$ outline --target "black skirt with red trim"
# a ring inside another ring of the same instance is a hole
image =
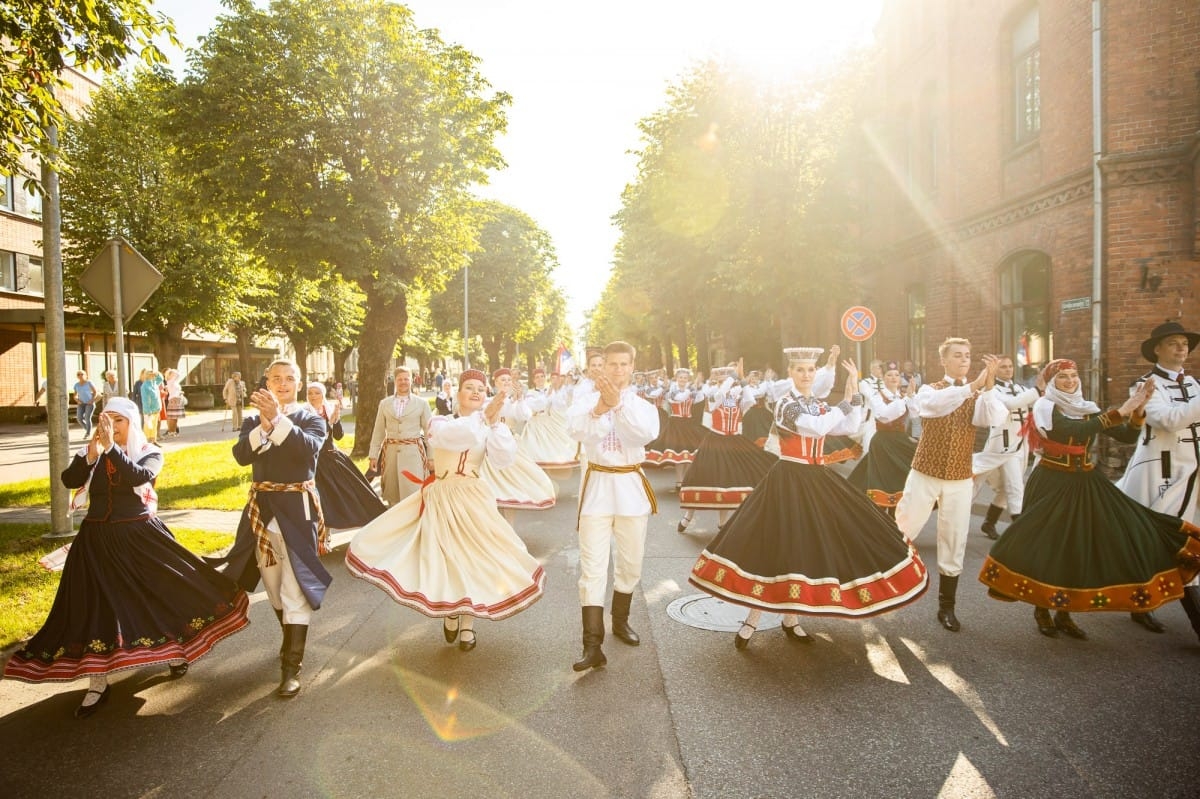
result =
[[[191,662],[205,654],[221,639],[247,626],[248,597],[235,583],[179,544],[156,516],[112,523],[85,518],[67,556],[56,596],[44,625],[7,663],[3,676],[29,682],[66,681],[182,659]]]
[[[723,435],[710,431],[703,440],[693,462],[689,467],[679,493],[681,507],[699,509],[731,509],[740,505],[776,462],[778,457],[757,447],[742,435]]]
[[[868,495],[880,507],[895,507],[902,495],[916,449],[916,442],[903,431],[879,430],[871,439],[869,450],[847,478],[851,484]]]
[[[699,557],[689,577],[690,584],[717,597],[749,607],[775,612],[856,617],[865,617],[891,611],[917,600],[928,587],[927,572],[915,549],[906,542],[890,517],[870,502],[864,494],[826,467],[779,460]]]

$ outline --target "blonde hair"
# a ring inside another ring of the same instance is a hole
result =
[[[968,339],[959,337],[951,337],[944,340],[944,342],[940,345],[938,350],[940,358],[945,358],[951,346],[962,345],[970,349],[971,345]]]

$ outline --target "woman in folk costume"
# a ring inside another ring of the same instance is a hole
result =
[[[248,597],[241,588],[179,544],[156,515],[157,499],[153,485],[163,465],[163,452],[145,440],[136,406],[127,398],[115,397],[107,402],[90,442],[78,452],[62,475],[63,485],[76,490],[71,506],[88,498],[88,512],[68,553],[54,603],[42,628],[14,654],[5,667],[4,676],[28,682],[69,681],[88,676],[89,688],[75,714],[82,719],[93,714],[108,697],[108,675],[123,670],[158,664],[169,666],[172,677],[185,675],[189,664],[208,652],[219,640],[247,626]]]
[[[370,484],[349,457],[336,446],[335,441],[345,437],[341,419],[341,406],[339,402],[326,400],[325,385],[312,381],[307,388],[308,409],[326,421],[329,431],[318,456],[315,481],[327,527],[340,529],[360,527],[384,512],[385,506]]]
[[[502,469],[494,465],[488,460],[484,460],[479,468],[479,477],[489,485],[504,516],[511,524],[517,510],[546,510],[556,505],[556,488],[550,477],[529,457],[518,451],[514,462]],[[513,398],[515,393],[512,372],[505,367],[493,372],[493,385],[501,402],[500,421],[508,425],[510,433],[514,424],[528,419],[529,411],[522,402]]]
[[[777,379],[772,369],[760,385],[758,390],[765,394],[767,407],[772,412],[772,425],[763,447],[767,451],[778,456],[780,451],[779,436],[774,424],[774,414],[779,400],[793,392],[795,383],[789,375]],[[811,394],[818,399],[826,398],[833,390],[836,380],[836,360],[840,352],[840,346],[835,344],[831,348],[826,364],[817,369],[811,385]],[[826,455],[826,463],[836,462]]]
[[[831,469],[824,468],[823,445],[826,435],[855,430],[862,420],[861,395],[856,394],[858,375],[854,361],[842,361],[848,376],[842,401],[836,406],[827,405],[811,393],[821,348],[786,349],[793,389],[777,401],[774,421],[779,431],[781,457],[699,557],[688,580],[695,586],[717,597],[751,609],[735,638],[736,648],[745,649],[763,611],[783,613],[783,633],[792,641],[812,642],[798,624],[798,615],[864,617],[893,610],[919,599],[928,586],[927,570],[912,546],[901,536],[894,523],[862,494]]]
[[[744,412],[742,420],[742,434],[758,447],[763,448],[773,426],[773,415],[767,404],[767,392],[762,383],[762,371],[752,370],[747,377],[747,383],[743,388],[744,399],[749,403]]]
[[[501,391],[484,407],[487,377],[479,370],[467,370],[460,376],[456,417],[435,416],[429,430],[435,470],[423,488],[362,528],[351,541],[345,561],[350,572],[382,589],[395,601],[432,618],[443,618],[444,639],[467,652],[476,646],[473,618],[500,620],[528,608],[543,595],[545,572],[497,509],[496,498],[480,475],[482,463],[490,462],[495,470],[503,470],[516,462],[517,446],[509,427],[500,419],[505,399]]]
[[[566,433],[566,392],[552,390],[546,384],[545,369],[535,368],[532,377],[534,385],[525,395],[523,402],[530,416],[518,443],[520,452],[546,471],[571,469],[579,466],[579,445]]]
[[[776,462],[776,457],[764,451],[739,434],[743,412],[754,402],[752,393],[747,397],[741,386],[735,384],[736,369],[731,367],[713,369],[713,377],[722,382],[705,392],[712,426],[702,442],[680,490],[680,507],[686,510],[676,529],[683,533],[691,523],[696,509],[714,509],[719,511],[719,524],[723,526],[729,513],[742,502]]]
[[[881,392],[884,386],[883,377],[885,363],[880,359],[876,358],[871,360],[868,365],[868,375],[860,381],[860,392],[863,396],[866,410],[864,417],[864,422],[859,431],[859,440],[864,455],[869,452],[870,443],[876,430],[875,417],[873,408],[872,399]]]
[[[688,466],[693,460],[703,435],[703,429],[692,417],[693,403],[703,400],[703,394],[693,390],[689,383],[693,375],[689,369],[680,368],[675,371],[675,382],[666,388],[664,406],[668,413],[666,433],[663,438],[661,454],[657,457],[648,452],[647,459],[662,465],[673,464],[676,471],[676,489],[681,486]]]
[[[913,398],[904,393],[898,364],[893,361],[887,363],[882,380],[882,387],[869,398],[874,418],[875,430],[870,448],[848,478],[850,483],[867,494],[870,500],[894,517],[896,506],[900,500],[916,449],[916,443],[907,433],[908,420],[916,413]]]
[[[1121,407],[1105,411],[1083,398],[1076,363],[1060,358],[1045,365],[1039,378],[1046,394],[1035,402],[1026,432],[1031,448],[1041,455],[1026,485],[1023,512],[992,547],[979,575],[994,598],[1032,603],[1039,632],[1054,638],[1059,632],[1083,640],[1087,636],[1069,616],[1072,611],[1149,611],[1183,594],[1183,585],[1200,573],[1200,529],[1178,517],[1149,509],[1126,495],[1092,466],[1090,450],[1097,434],[1103,433],[1126,443],[1137,439],[1144,423],[1144,407],[1155,391],[1154,381],[1146,381]]]
[[[658,435],[646,445],[646,460],[644,465],[653,466],[660,464],[665,446],[669,417],[666,398],[669,385],[665,380],[665,370],[651,370],[647,375],[647,384],[644,397],[657,409],[660,424]]]

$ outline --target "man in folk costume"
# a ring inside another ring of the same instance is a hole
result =
[[[917,537],[937,504],[937,546],[939,578],[938,621],[948,631],[958,631],[961,626],[954,613],[957,584],[963,568],[970,522],[973,493],[972,457],[976,427],[988,427],[1004,424],[1009,412],[995,395],[993,388],[997,357],[984,355],[984,367],[973,381],[967,382],[966,377],[971,365],[970,342],[962,338],[947,338],[938,349],[946,376],[938,382],[921,386],[916,395],[916,406],[923,423],[923,431],[896,512],[896,522],[901,532],[911,541]]]
[[[249,398],[249,405],[259,413],[247,415],[232,453],[239,464],[252,466],[252,485],[232,549],[224,559],[227,573],[247,591],[253,591],[260,579],[283,630],[283,643],[280,651],[281,680],[276,694],[289,699],[300,691],[299,679],[307,633],[313,611],[319,608],[332,578],[319,559],[330,547],[314,481],[318,454],[327,433],[326,421],[296,402],[301,370],[291,360],[279,359],[267,368],[267,389],[256,389]]]
[[[983,451],[973,454],[973,469],[976,492],[985,481],[993,490],[994,495],[981,528],[982,532],[991,539],[998,539],[998,534],[995,525],[1004,509],[1008,509],[1013,520],[1022,512],[1028,451],[1020,431],[1040,395],[1036,388],[1025,388],[1014,381],[1014,363],[1010,356],[1001,354],[998,358],[994,389],[997,399],[1004,404],[1009,413],[1008,419],[1001,425],[991,427]]]
[[[585,348],[585,373],[576,384],[573,393],[574,398],[578,398],[595,391],[595,379],[603,374],[604,357],[602,348],[591,346]]]
[[[432,466],[427,452],[425,434],[433,415],[427,401],[412,394],[412,381],[410,368],[402,366],[394,369],[394,394],[380,401],[376,415],[369,452],[369,473],[380,474],[382,497],[390,505],[394,505],[420,488]]]
[[[1156,365],[1136,381],[1131,391],[1136,391],[1146,380],[1155,382],[1157,389],[1146,404],[1144,429],[1124,474],[1117,484],[1126,495],[1155,510],[1175,516],[1194,524],[1198,522],[1197,506],[1200,493],[1200,381],[1185,371],[1185,363],[1190,353],[1200,342],[1200,333],[1188,331],[1179,322],[1168,321],[1155,328],[1141,346],[1142,357]],[[1191,583],[1186,587],[1181,602],[1195,632],[1200,636],[1200,587]],[[1132,619],[1152,632],[1161,633],[1166,629],[1151,613],[1132,613]]]
[[[568,412],[568,433],[585,447],[587,462],[579,500],[580,576],[578,586],[582,609],[583,657],[572,665],[575,672],[603,666],[607,661],[601,647],[604,639],[603,611],[610,553],[615,538],[612,614],[612,633],[626,644],[637,646],[641,640],[628,623],[632,593],[641,576],[648,516],[657,510],[654,492],[640,466],[645,458],[645,445],[658,435],[659,417],[655,407],[640,397],[630,384],[635,355],[633,346],[619,340],[604,347],[604,372],[595,378],[595,391],[577,398]]]

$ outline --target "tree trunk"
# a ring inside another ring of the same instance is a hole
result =
[[[253,374],[251,370],[251,354],[252,340],[251,329],[247,327],[239,327],[234,330],[238,354],[239,370],[242,376],[242,380],[252,385],[257,379],[257,375]]]
[[[304,401],[306,398],[306,387],[308,382],[307,359],[309,353],[307,340],[301,335],[288,332],[287,336],[292,345],[295,355],[295,360],[300,369],[300,387],[298,397],[298,401]]]
[[[488,371],[494,371],[500,367],[501,361],[501,342],[497,336],[480,336],[488,362]]]
[[[179,361],[181,357],[183,348],[183,336],[185,325],[181,322],[169,322],[165,326],[149,331],[147,335],[151,342],[157,365],[158,371],[162,373],[171,368],[178,369]],[[187,375],[181,375],[181,383],[186,379]]]
[[[391,358],[398,341],[404,333],[407,322],[407,300],[403,294],[388,302],[373,292],[368,292],[367,310],[360,335],[359,348],[358,397],[355,406],[355,443],[352,453],[353,457],[363,457],[368,454],[375,418],[375,410],[384,398],[383,391]]]
[[[350,346],[342,350],[335,352],[334,361],[335,359],[335,382],[340,382],[344,385],[348,382],[345,373],[345,367],[348,360],[353,351],[354,347]]]

